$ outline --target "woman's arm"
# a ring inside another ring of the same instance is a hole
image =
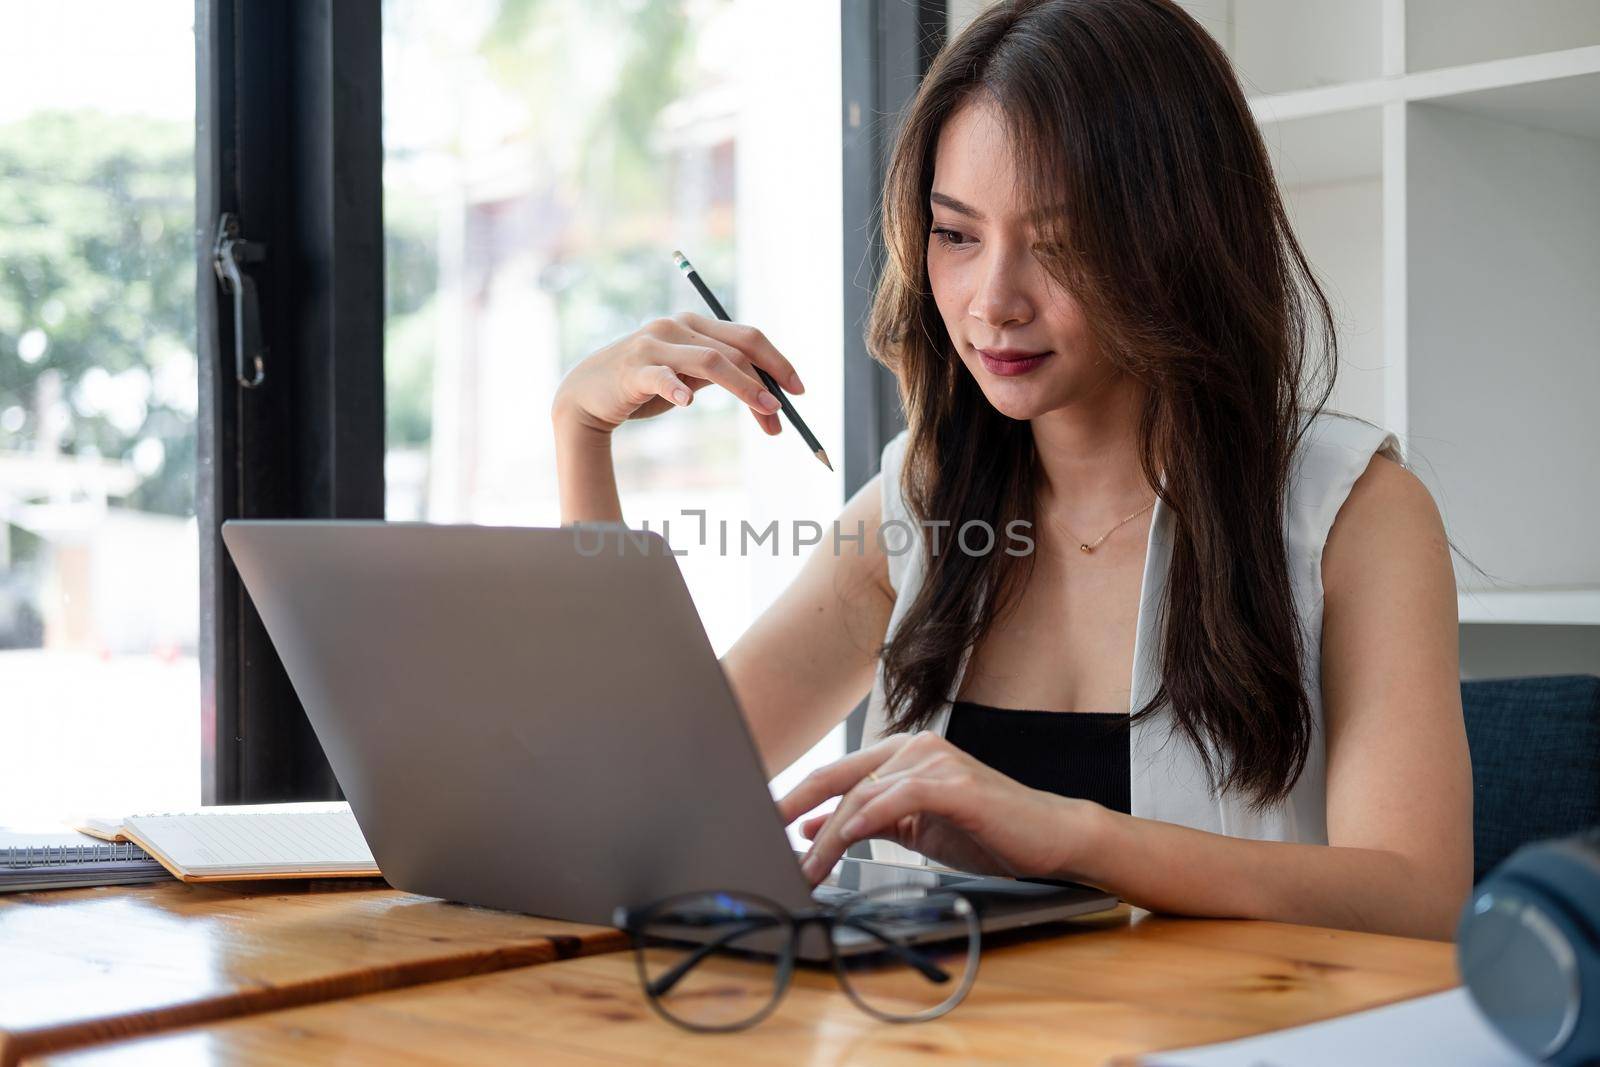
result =
[[[561,514],[564,525],[582,522],[622,522],[623,518],[613,463],[610,432],[590,427],[562,409],[562,400],[559,396],[552,413],[554,426]]]
[[[833,528],[829,526],[794,580],[720,659],[728,683],[744,713],[769,778],[776,775],[815,744],[856,706],[873,684],[877,650],[886,632],[893,601],[885,557],[877,541],[880,515],[879,476],[875,476],[848,501]],[[610,435],[557,420],[563,521],[622,521],[611,458]],[[837,551],[832,530],[841,531]]]
[[[1381,458],[1372,462],[1340,512],[1324,552],[1323,694],[1327,736],[1328,846],[1245,840],[1130,816],[1022,787],[931,734],[893,738],[817,772],[781,802],[784,815],[792,820],[833,794],[844,796],[837,810],[805,824],[816,839],[805,870],[819,878],[851,841],[877,835],[935,855],[981,856],[1002,873],[1075,879],[1094,884],[1148,909],[1197,915],[1260,918],[1447,939],[1471,884],[1471,775],[1459,697],[1455,593],[1447,545],[1434,503],[1412,474]]]
[[[1382,457],[1373,460],[1340,511],[1325,546],[1322,669],[1327,765],[1328,847],[1241,840],[1104,812],[1083,869],[1085,876],[1152,909],[1265,918],[1448,939],[1471,886],[1472,850],[1471,772],[1460,699],[1456,595],[1448,545],[1435,504],[1416,476]]]
[[[888,580],[887,561],[877,540],[881,509],[879,476],[874,476],[847,502],[834,527],[828,527],[795,579],[722,657],[724,673],[745,714],[769,777],[777,774],[814,745],[855,707],[870,689],[894,599]],[[833,529],[841,533],[836,551]]]
[[[551,416],[554,429],[563,524],[622,520],[611,454],[611,433],[625,421],[655,417],[675,407],[689,406],[697,392],[715,382],[746,404],[757,422],[769,436],[780,433],[779,401],[768,393],[755,371],[758,365],[798,394],[804,387],[790,361],[755,327],[684,312],[651,321],[583,359],[565,375],[552,401]]]
[[[877,541],[881,509],[877,477],[872,479],[846,504],[835,529],[828,529],[794,581],[721,660],[725,675],[743,710],[769,773],[775,775],[817,741],[853,708],[869,689],[893,602],[886,559]],[[692,402],[694,393],[715,381],[744,402],[768,435],[781,433],[777,402],[754,373],[758,365],[796,394],[804,387],[790,362],[754,327],[686,312],[650,322],[584,359],[563,378],[552,405],[563,524],[623,520],[611,454],[611,433],[624,421],[651,417]]]
[[[836,521],[840,534],[838,550],[829,526],[794,580],[720,659],[725,675],[744,713],[769,777],[775,776],[817,742],[855,707],[873,684],[877,650],[886,632],[893,601],[885,557],[876,539],[880,516],[879,476],[874,476],[846,505]],[[610,450],[610,435],[557,417],[557,433],[563,521],[622,521]]]

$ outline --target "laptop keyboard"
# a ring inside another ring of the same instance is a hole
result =
[[[812,898],[820,903],[831,904],[843,903],[859,895],[857,892],[837,886],[823,884],[815,887],[812,891]]]

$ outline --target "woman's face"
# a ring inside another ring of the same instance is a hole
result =
[[[1011,148],[992,103],[982,101],[965,104],[945,124],[937,145],[931,200],[933,224],[928,244],[927,265],[933,295],[955,350],[994,408],[1013,419],[1026,420],[1082,399],[1116,374],[1110,365],[1096,358],[1083,315],[1075,299],[1047,274],[1035,251],[1041,237],[1020,215]]]

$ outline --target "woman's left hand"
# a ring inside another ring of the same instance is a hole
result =
[[[888,839],[956,869],[1018,877],[1070,878],[1093,804],[1027,787],[982,763],[933,732],[896,735],[814,771],[778,803],[785,825],[834,796],[842,797],[833,812],[816,816],[802,825],[802,831],[813,843],[801,866],[812,885],[824,878],[851,843],[870,838]]]

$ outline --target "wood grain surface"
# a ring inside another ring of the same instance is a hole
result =
[[[1018,1063],[1107,1064],[1147,1051],[1236,1038],[1446,989],[1456,984],[1452,945],[1263,922],[1189,920],[1149,916],[1123,908],[1109,915],[1055,925],[1051,936],[989,938],[973,992],[941,1020],[910,1024],[884,1023],[865,1014],[843,995],[831,970],[801,969],[776,1013],[747,1032],[705,1035],[682,1031],[654,1015],[643,998],[630,953],[606,955],[393,991],[200,1027],[36,1061],[78,1067],[174,1062],[260,1065],[521,1062],[557,1063],[780,1064]]]
[[[210,884],[165,883],[0,895],[0,1067],[8,1067],[29,1055],[173,1027],[550,961],[624,947],[623,935],[614,930],[469,907],[397,891],[377,879]]]

